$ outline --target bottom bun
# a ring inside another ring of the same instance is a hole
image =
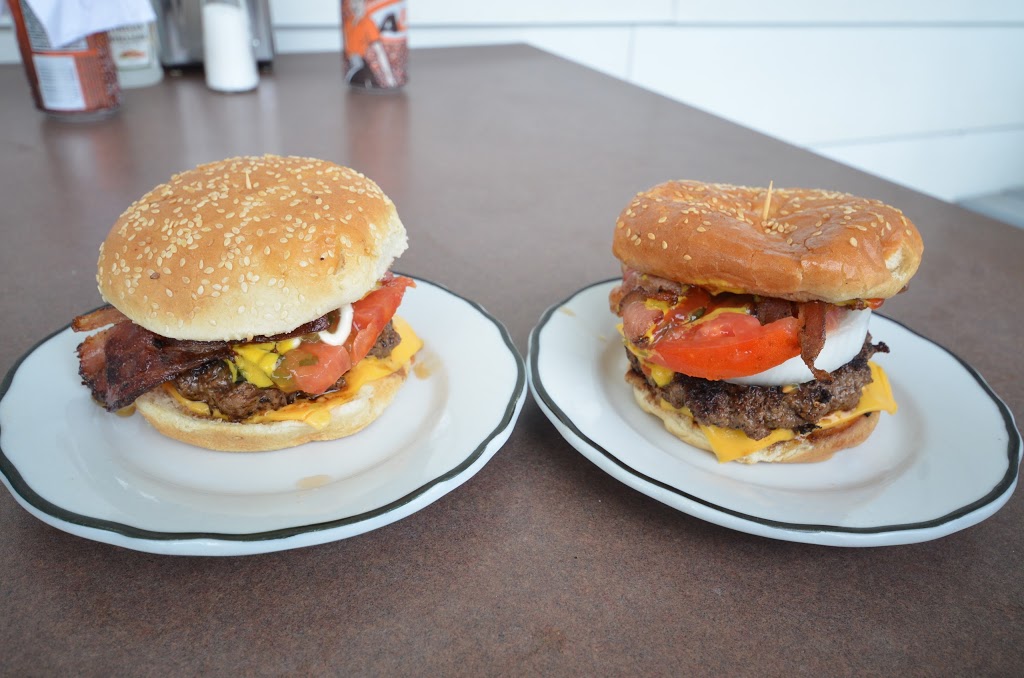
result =
[[[835,452],[859,445],[870,436],[880,418],[878,412],[872,412],[853,419],[845,424],[813,432],[788,440],[775,443],[766,448],[735,460],[739,463],[752,464],[760,462],[777,463],[807,463],[824,461],[832,457]],[[684,412],[662,408],[659,398],[648,386],[645,380],[631,370],[626,375],[626,381],[632,385],[635,399],[643,410],[660,418],[668,431],[690,445],[712,452],[710,442],[692,417]]]
[[[287,421],[256,423],[232,422],[195,415],[182,406],[162,388],[153,389],[136,400],[136,409],[155,429],[164,435],[206,449],[231,452],[251,452],[268,451],[291,447],[314,441],[333,440],[354,434],[373,422],[386,408],[406,379],[409,368],[405,366],[397,372],[365,384],[353,398],[341,403],[330,410],[331,418],[327,426],[317,429],[300,421]]]

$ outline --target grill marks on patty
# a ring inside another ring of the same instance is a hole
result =
[[[173,382],[174,386],[187,399],[205,403],[219,411],[232,420],[241,420],[258,413],[280,408],[295,400],[299,392],[288,394],[276,388],[261,388],[244,381],[236,383],[228,366],[223,360],[210,362],[180,375]]]
[[[231,421],[241,421],[257,414],[280,408],[300,400],[313,400],[320,396],[299,391],[287,393],[273,387],[260,388],[246,381],[235,382],[229,368],[223,360],[214,360],[179,375],[173,381],[174,386],[187,399],[204,403],[217,410]],[[386,358],[400,341],[400,336],[389,321],[368,354],[378,358]],[[340,391],[345,385],[344,375],[328,392]]]
[[[650,390],[676,408],[688,407],[697,423],[741,430],[752,439],[763,439],[774,429],[791,429],[802,435],[814,430],[819,420],[836,411],[851,409],[859,402],[864,386],[872,381],[868,362],[876,352],[888,353],[889,349],[884,343],[872,344],[869,335],[859,353],[850,362],[831,373],[831,382],[816,380],[801,384],[787,393],[779,386],[745,386],[722,381],[713,381],[675,373],[672,382],[661,388],[643,374],[638,358],[627,350],[633,373],[641,378]]]

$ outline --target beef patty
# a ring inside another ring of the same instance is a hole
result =
[[[889,353],[889,349],[884,343],[872,344],[869,334],[860,352],[850,362],[831,373],[832,381],[828,383],[816,380],[804,383],[786,391],[780,386],[745,386],[722,381],[713,381],[676,373],[669,384],[661,388],[643,374],[638,358],[627,350],[633,371],[643,378],[650,390],[676,408],[687,407],[698,423],[742,430],[752,439],[763,439],[774,429],[791,429],[802,435],[817,428],[816,422],[832,412],[854,408],[859,401],[863,387],[872,381],[868,361],[877,352]]]
[[[242,421],[253,415],[282,407],[300,400],[311,400],[320,396],[299,391],[288,393],[274,387],[260,388],[246,381],[235,381],[231,371],[224,360],[216,359],[181,374],[172,383],[186,399],[206,403],[232,421]],[[400,336],[389,321],[370,350],[369,355],[379,358],[386,358],[400,341]],[[328,392],[336,391],[345,387],[344,375]]]

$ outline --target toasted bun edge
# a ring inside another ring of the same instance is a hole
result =
[[[772,189],[686,181],[668,181],[638,194],[617,218],[613,239],[613,254],[631,269],[681,282],[705,287],[714,292],[739,292],[799,301],[819,300],[837,304],[856,299],[889,298],[903,289],[918,269],[923,251],[923,242],[914,224],[898,209],[881,202],[844,193],[814,189]]]
[[[334,440],[357,433],[377,419],[391,402],[408,376],[409,365],[396,372],[365,384],[354,398],[331,408],[331,421],[324,429],[317,429],[298,421],[288,421],[261,423],[239,423],[197,416],[183,407],[161,388],[152,389],[136,400],[136,409],[157,431],[166,436],[198,447],[225,452],[262,452],[292,447],[311,442]]]
[[[324,160],[268,155],[225,159],[182,172],[144,194],[120,215],[101,247],[97,265],[97,283],[102,297],[139,325],[165,337],[195,340],[243,340],[253,336],[281,334],[365,296],[407,247],[407,235],[393,203],[374,182],[354,170]]]

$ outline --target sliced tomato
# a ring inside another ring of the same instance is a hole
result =
[[[343,346],[333,346],[319,341],[309,341],[286,353],[274,371],[274,378],[279,388],[288,392],[299,390],[316,395],[327,392],[353,365],[348,349]]]
[[[666,327],[656,337],[648,360],[677,372],[706,379],[717,380],[746,376],[766,370],[800,354],[799,330],[801,322],[796,318],[785,318],[762,326],[756,317],[741,313],[723,313],[704,322]]]
[[[373,346],[381,332],[394,315],[403,298],[406,288],[416,286],[412,279],[402,276],[394,276],[390,274],[381,281],[379,287],[353,304],[353,322],[352,331],[346,343],[354,365],[365,357]]]
[[[415,285],[414,280],[401,276],[394,276],[389,273],[380,282],[379,287],[353,304],[353,325],[348,339],[343,346],[335,346],[318,341],[304,341],[296,348],[285,354],[273,372],[273,378],[279,389],[289,392],[299,390],[316,395],[327,392],[340,378],[369,353],[381,331],[394,315],[404,295],[405,289]]]

